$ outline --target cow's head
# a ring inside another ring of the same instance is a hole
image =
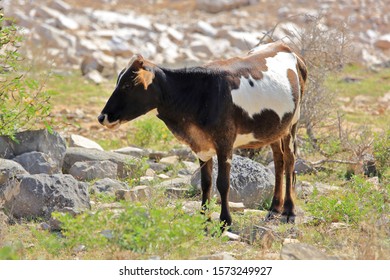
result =
[[[127,67],[120,72],[115,89],[98,118],[98,121],[103,125],[109,128],[116,128],[120,126],[120,124],[131,120],[150,111],[157,107],[157,95],[155,91],[155,87],[151,85],[155,76],[152,64],[144,60],[144,58],[140,55],[134,55],[131,59]]]

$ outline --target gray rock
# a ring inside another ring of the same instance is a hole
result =
[[[274,176],[271,171],[261,164],[240,156],[235,155],[233,156],[230,180],[231,180],[230,193],[229,201],[236,202],[242,202],[248,208],[256,208],[261,204],[268,200],[272,197],[274,185]],[[212,191],[213,195],[217,194],[219,195],[216,187],[217,161],[214,157],[213,172],[213,189]],[[192,177],[191,184],[200,188],[200,170],[197,170]]]
[[[315,247],[311,245],[303,243],[287,243],[283,245],[281,252],[281,259],[284,260],[324,260],[333,259]]]
[[[6,158],[9,159],[22,154],[30,152],[39,152],[47,154],[49,157],[56,165],[55,173],[60,173],[62,168],[64,158],[66,150],[66,143],[64,139],[56,132],[51,133],[46,130],[37,130],[33,131],[27,131],[15,134],[15,141],[14,141],[8,137],[0,136],[0,145],[2,141],[5,147],[0,147],[0,152],[5,151]]]
[[[203,34],[211,37],[215,37],[217,34],[217,29],[212,26],[212,25],[207,22],[201,20],[197,22],[196,26],[196,30],[199,32]]]
[[[90,209],[90,204],[88,192],[88,184],[79,182],[69,175],[58,174],[52,175],[41,174],[37,175],[19,175],[13,186],[15,190],[13,197],[6,200],[3,207],[15,218],[36,218],[40,217],[49,219],[53,211],[63,211],[76,213],[86,209]]]
[[[243,230],[244,239],[250,244],[257,244],[261,246],[262,248],[267,249],[271,248],[273,243],[276,239],[274,232],[271,228],[260,226],[252,226]]]
[[[45,6],[38,6],[36,10],[36,16],[39,17],[44,18],[46,21],[49,17],[55,19],[55,23],[57,28],[75,30],[79,28],[79,24],[73,19],[72,18],[67,16],[56,10],[49,8]]]
[[[77,42],[77,38],[73,35],[69,34],[63,30],[58,29],[48,24],[44,23],[41,24],[36,26],[35,31],[36,34],[39,35],[40,39],[46,43],[48,47],[50,47],[62,49],[75,49],[76,44]]]
[[[84,181],[89,181],[98,179],[109,178],[113,179],[117,178],[118,170],[118,165],[112,161],[106,160],[104,161],[91,161],[75,162],[69,170],[69,174],[79,180]]]
[[[28,174],[28,172],[18,163],[12,160],[9,160],[0,158],[0,185],[1,185],[7,182],[8,180],[21,174]]]
[[[133,147],[125,147],[112,151],[114,152],[126,155],[129,155],[140,158],[143,157],[147,157],[149,156],[149,152],[146,150],[141,148]]]
[[[189,186],[191,182],[191,178],[190,176],[186,176],[182,178],[178,178],[170,179],[166,180],[158,185],[159,187],[170,188],[182,188],[186,186]]]
[[[299,175],[304,174],[310,174],[316,171],[309,163],[304,160],[300,158],[298,158],[295,163],[294,170],[295,168],[295,172]]]
[[[117,178],[124,178],[132,175],[132,170],[136,169],[135,163],[138,159],[134,157],[113,152],[101,151],[96,150],[92,149],[78,148],[74,147],[72,148],[68,148],[65,155],[63,167],[63,173],[68,174],[70,169],[74,163],[78,162],[89,161],[110,161],[115,163],[118,165],[118,169]]]
[[[181,198],[185,197],[188,193],[190,189],[191,188],[186,188],[180,187],[182,188],[174,187],[168,187],[165,192],[169,198]]]
[[[40,174],[42,173],[52,175],[50,174],[58,173],[58,167],[56,164],[47,154],[40,152],[32,151],[34,152],[30,152],[19,155],[12,159],[14,161],[18,163],[24,167],[30,174]]]
[[[197,158],[196,157],[190,148],[180,148],[178,149],[174,149],[170,151],[170,155],[171,154],[178,156],[181,161],[189,161],[193,162],[196,161]]]
[[[149,199],[151,195],[151,188],[148,186],[141,185],[143,186],[137,186],[129,190],[126,189],[118,190],[115,193],[117,200],[122,200],[135,202],[138,201],[143,201]]]
[[[211,255],[209,255],[201,256],[196,259],[200,260],[235,260],[235,258],[228,253],[224,252],[220,253],[218,253]]]
[[[104,150],[98,143],[80,135],[72,134],[70,137],[70,141],[69,146],[72,147],[78,147],[90,149],[94,149],[102,151]]]
[[[14,188],[15,183],[16,179],[15,179],[18,175],[27,174],[29,173],[18,163],[11,160],[4,159],[0,159],[0,209],[4,202],[9,200],[19,191]]]
[[[196,5],[197,9],[205,11],[211,13],[218,13],[224,11],[232,10],[240,7],[249,5],[254,3],[258,1],[250,0],[216,0],[212,1],[206,0],[196,0]]]
[[[97,85],[101,84],[104,80],[103,76],[96,70],[91,70],[93,71],[88,72],[85,76],[86,79],[92,82]]]
[[[121,189],[128,188],[129,188],[127,184],[118,180],[108,178],[104,178],[97,181],[91,186],[91,190],[96,193],[106,193],[114,195],[116,191]]]
[[[82,75],[86,75],[91,72],[95,70],[99,72],[102,72],[104,68],[104,66],[99,59],[95,58],[93,55],[87,54],[83,59],[80,66],[80,69],[82,73]],[[87,41],[82,41],[80,44],[83,42],[87,45]]]

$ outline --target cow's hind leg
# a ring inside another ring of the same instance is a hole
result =
[[[282,142],[283,141],[279,140],[271,144],[272,152],[273,150],[273,155],[275,170],[275,184],[274,193],[271,206],[267,215],[266,220],[270,220],[277,216],[281,214],[283,207],[283,187],[282,189],[283,184],[284,162],[283,151],[282,146]]]
[[[232,158],[232,151],[228,152],[217,152],[218,160],[218,169],[217,184],[217,188],[220,194],[221,198],[221,210],[220,219],[223,224],[222,227],[224,229],[232,224],[232,219],[230,214],[228,200],[229,196],[230,182],[230,174]]]
[[[283,141],[283,156],[285,172],[286,184],[286,188],[283,209],[282,217],[286,220],[287,223],[294,223],[295,217],[293,195],[295,180],[295,174],[294,169],[296,153],[295,136],[296,129],[296,125],[294,125],[291,130],[291,133],[283,138],[282,143]]]
[[[212,180],[212,176],[213,160],[211,159],[206,162],[199,160],[200,164],[201,172],[201,179],[202,197],[202,201],[201,208],[202,206],[201,213],[205,215],[207,211],[209,206],[211,196]]]

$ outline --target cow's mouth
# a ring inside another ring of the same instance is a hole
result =
[[[110,129],[115,129],[119,128],[122,122],[119,119],[113,122],[110,122],[108,119],[108,118],[107,114],[101,114],[100,116],[99,114],[98,120],[102,125]]]
[[[107,127],[109,129],[118,129],[120,127],[121,123],[118,119],[117,121],[111,123],[107,122],[102,124]]]

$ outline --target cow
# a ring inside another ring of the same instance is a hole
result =
[[[216,183],[221,199],[221,208],[220,219],[225,227],[229,227],[232,222],[228,203],[232,157],[234,148],[259,148],[267,145],[271,145],[275,167],[275,184],[272,202],[266,220],[280,217],[285,222],[294,223],[295,217],[293,195],[295,180],[294,166],[297,148],[295,141],[300,109],[307,73],[304,60],[285,43],[280,41],[255,47],[244,56],[215,61],[201,66],[178,69],[170,69],[158,66],[138,55],[134,55],[125,69],[120,72],[116,83],[116,87],[97,120],[111,130],[157,108],[157,115],[180,141],[188,145],[199,159],[201,172],[202,212],[206,211],[211,197],[213,156],[217,156],[218,170]],[[283,175],[285,175],[286,188],[283,192]]]

